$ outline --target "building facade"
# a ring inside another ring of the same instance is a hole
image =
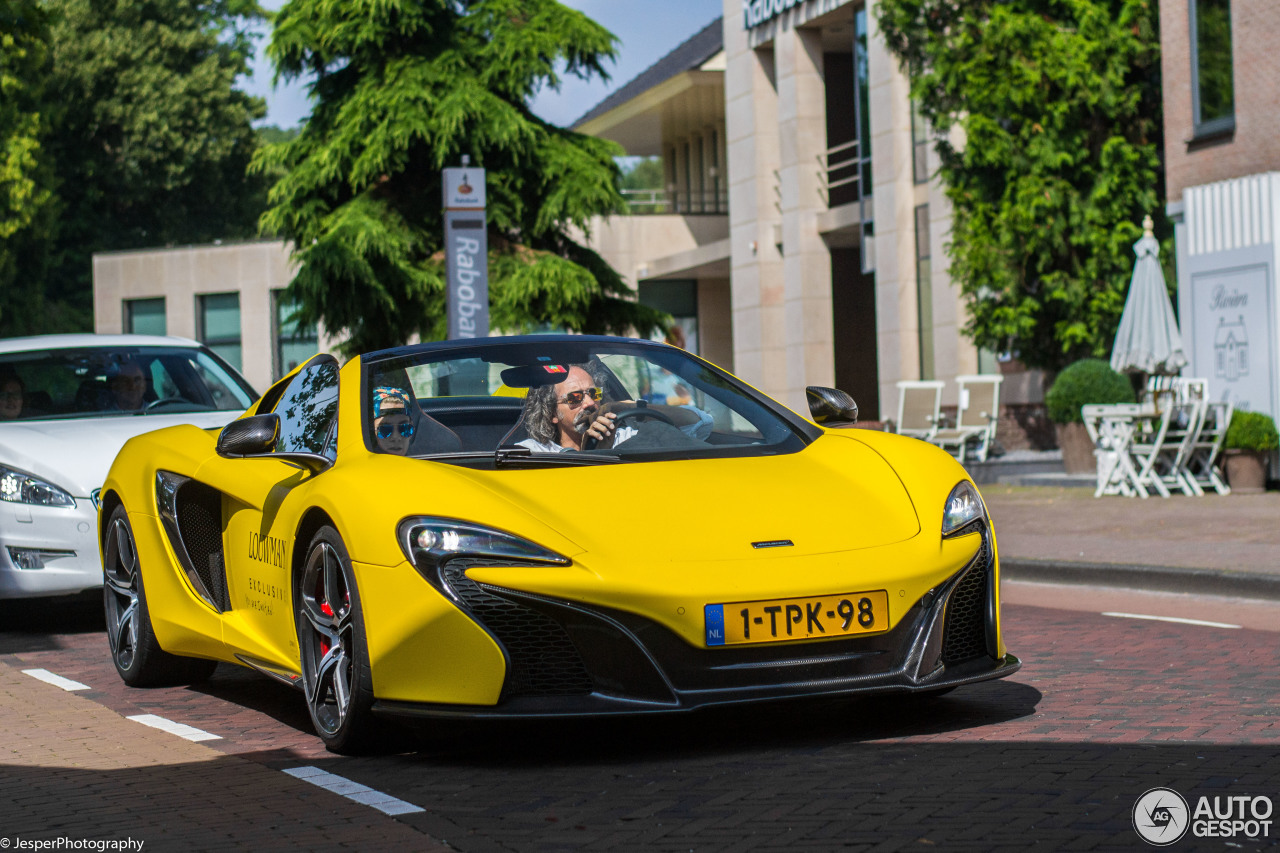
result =
[[[1280,34],[1280,6],[1272,0],[1160,0],[1167,208],[1175,230],[1180,325],[1190,363],[1184,373],[1208,378],[1211,396],[1280,418],[1280,370],[1277,365],[1280,302],[1277,275],[1280,264],[1280,56],[1271,45]]]
[[[298,364],[334,343],[314,327],[303,327],[292,320],[292,307],[282,295],[293,275],[288,246],[280,240],[95,254],[93,260],[95,332],[104,334],[125,333],[166,334],[200,340],[241,371],[259,393]]]
[[[661,281],[697,294],[697,351],[802,412],[806,385],[832,385],[852,393],[866,419],[888,419],[896,414],[899,379],[945,379],[944,404],[957,404],[956,375],[997,371],[994,355],[980,353],[960,332],[965,318],[960,295],[947,276],[944,247],[950,227],[950,208],[939,180],[932,136],[912,107],[906,79],[877,31],[874,0],[811,0],[774,2],[725,0],[725,15],[619,89],[575,124],[578,131],[618,141],[630,155],[661,157],[666,185],[632,205],[632,215],[599,221],[591,233],[593,245],[637,287],[641,299]],[[1004,403],[1037,405],[1043,400],[1038,373],[1006,376]],[[1017,446],[1027,439],[1010,419],[1009,442]]]

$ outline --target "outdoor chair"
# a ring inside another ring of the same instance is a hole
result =
[[[943,381],[909,380],[898,381],[899,401],[897,416],[897,433],[929,441],[939,428],[941,416],[941,396],[944,385]]]
[[[1002,377],[997,375],[961,375],[956,378],[959,389],[959,405],[955,427],[940,429],[928,440],[951,453],[963,464],[965,460],[967,447],[973,445],[977,461],[986,462],[996,432],[999,412],[999,394]]]
[[[1222,450],[1233,411],[1233,405],[1229,402],[1209,402],[1204,405],[1198,434],[1189,447],[1185,470],[1190,482],[1200,495],[1205,488],[1212,488],[1220,495],[1230,494],[1230,489],[1219,473],[1217,462]]]
[[[1153,488],[1161,497],[1168,498],[1170,493],[1157,468],[1163,457],[1165,441],[1174,407],[1167,406],[1153,417],[1135,419],[1130,422],[1130,430],[1126,446],[1120,449],[1121,464],[1128,457],[1132,467],[1131,481],[1138,494],[1144,498],[1148,497],[1147,488]]]
[[[1153,476],[1167,487],[1178,489],[1188,496],[1195,496],[1204,494],[1195,483],[1187,468],[1192,446],[1199,435],[1203,406],[1201,402],[1192,400],[1173,404],[1167,407],[1167,424],[1152,472]]]

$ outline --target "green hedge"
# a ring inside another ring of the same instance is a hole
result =
[[[1133,390],[1129,379],[1113,370],[1108,362],[1098,359],[1084,359],[1068,366],[1060,373],[1046,395],[1045,401],[1050,421],[1061,424],[1082,422],[1081,407],[1088,404],[1134,403]]]
[[[1236,410],[1232,416],[1225,441],[1225,446],[1229,448],[1268,451],[1280,448],[1280,435],[1271,416],[1260,412]]]

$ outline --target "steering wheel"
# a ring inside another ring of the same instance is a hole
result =
[[[171,396],[157,399],[146,405],[143,409],[144,412],[149,412],[155,409],[168,405],[182,404],[185,405],[193,405],[190,401],[180,396]]]
[[[627,409],[617,412],[614,420],[615,430],[629,420],[640,420],[649,418],[661,421],[674,427],[675,423],[669,415],[661,411],[648,406],[636,406],[635,408]],[[582,450],[594,450],[598,442],[594,436],[588,435],[583,439]]]

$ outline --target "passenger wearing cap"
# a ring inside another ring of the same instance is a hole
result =
[[[415,429],[409,414],[410,399],[407,393],[400,389],[388,386],[379,386],[373,390],[373,432],[378,451],[402,456],[407,454]]]

